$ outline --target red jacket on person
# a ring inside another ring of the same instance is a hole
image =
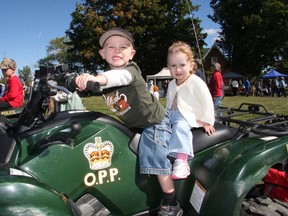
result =
[[[0,100],[1,101],[6,101],[14,108],[21,107],[23,104],[24,97],[23,96],[23,87],[19,78],[15,75],[11,77],[10,77],[7,82],[7,90],[6,92]]]
[[[222,98],[223,94],[223,79],[220,71],[214,71],[212,74],[212,75],[209,82],[209,87],[211,94],[212,97],[217,97],[221,96]]]

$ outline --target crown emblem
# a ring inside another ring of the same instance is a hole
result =
[[[89,143],[85,145],[83,150],[84,154],[88,160],[90,168],[90,169],[94,170],[98,170],[106,168],[111,166],[111,162],[113,153],[114,152],[114,148],[113,144],[109,141],[102,142],[100,137],[95,137],[95,143]]]

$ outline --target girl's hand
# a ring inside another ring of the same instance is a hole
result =
[[[215,128],[209,124],[200,120],[195,120],[199,123],[202,124],[205,131],[205,133],[209,134],[207,135],[211,135],[215,132]]]
[[[205,133],[209,134],[207,135],[211,135],[215,132],[215,128],[212,126],[208,124],[204,125],[203,127],[205,131]]]

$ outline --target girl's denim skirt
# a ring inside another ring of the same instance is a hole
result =
[[[178,110],[166,110],[165,116],[163,120],[160,124],[151,126],[143,130],[140,141],[139,146],[139,153],[140,173],[143,174],[166,175],[170,175],[172,171],[172,165],[169,156],[176,157],[176,152],[188,154],[191,159],[193,155],[192,136],[191,129],[189,125],[181,114]],[[173,123],[182,129],[175,132],[176,127],[172,127]],[[185,130],[185,132],[181,132],[181,130]]]

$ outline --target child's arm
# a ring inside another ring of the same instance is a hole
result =
[[[132,77],[131,73],[127,70],[123,69],[120,69],[116,70],[110,70],[101,74],[99,74],[96,76],[85,73],[77,77],[75,81],[80,90],[82,90],[86,89],[86,86],[88,81],[97,82],[102,86],[105,88],[111,88],[111,87],[127,85],[132,81]]]
[[[81,75],[77,77],[76,76],[75,82],[76,84],[80,90],[85,90],[87,85],[87,83],[88,81],[97,82],[102,86],[107,84],[107,77],[101,74],[100,74],[96,76],[90,75],[92,74],[85,73]]]
[[[202,125],[205,131],[205,133],[209,134],[207,135],[211,135],[215,132],[215,128],[211,125],[207,123],[200,120],[196,120],[197,122],[198,123]]]

